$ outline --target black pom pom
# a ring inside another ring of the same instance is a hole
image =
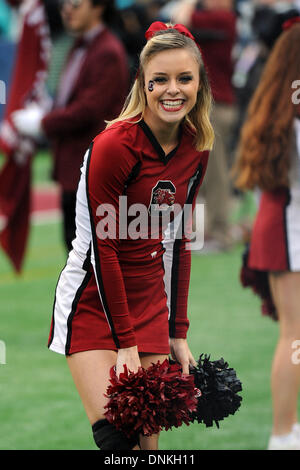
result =
[[[242,385],[237,377],[234,369],[228,367],[228,363],[222,358],[215,361],[210,361],[210,356],[201,354],[196,367],[191,367],[190,372],[194,377],[195,387],[201,391],[201,395],[198,396],[197,411],[192,413],[192,422],[196,421],[199,423],[203,423],[208,427],[213,426],[214,421],[219,428],[219,422],[230,415],[234,414],[240,406],[242,399],[243,398],[236,393],[242,391]]]

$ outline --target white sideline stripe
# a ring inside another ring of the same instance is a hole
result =
[[[53,210],[34,211],[31,215],[31,222],[35,225],[40,225],[50,223],[54,223],[62,220],[62,215],[61,210],[57,209],[51,209]]]

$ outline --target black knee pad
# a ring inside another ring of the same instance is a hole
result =
[[[117,430],[114,425],[110,424],[106,419],[101,419],[92,425],[92,430],[94,439],[97,446],[102,450],[131,450],[139,443],[138,434],[136,434],[129,438],[121,431]]]

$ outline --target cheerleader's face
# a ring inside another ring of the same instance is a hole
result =
[[[187,49],[173,49],[157,53],[144,67],[145,91],[147,103],[145,115],[150,126],[152,121],[173,124],[179,124],[184,117],[190,112],[197,102],[197,96],[200,84],[199,71],[199,65],[194,55]]]

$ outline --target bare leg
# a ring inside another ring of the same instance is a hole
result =
[[[75,384],[81,399],[91,426],[100,419],[103,419],[105,410],[104,407],[107,403],[108,399],[104,397],[109,383],[109,374],[111,367],[116,364],[117,356],[117,352],[108,350],[91,350],[77,353],[67,357],[67,361]],[[158,446],[158,440],[159,434],[147,437],[140,436],[141,449],[146,450],[157,450]],[[144,368],[148,368],[152,363],[156,363],[159,359],[161,363],[168,356],[155,354],[146,354],[140,353],[141,363]],[[138,445],[132,450],[139,450]]]
[[[88,418],[91,425],[100,419],[104,419],[104,407],[107,403],[108,399],[104,397],[109,383],[109,374],[111,367],[116,364],[117,354],[115,351],[105,350],[91,350],[77,353],[67,357],[67,361],[75,384],[80,396]],[[139,450],[138,445],[132,450]]]
[[[140,435],[140,446],[142,450],[158,450],[158,446],[159,434],[154,434],[152,435],[147,437],[147,436]],[[152,365],[152,363],[155,363],[159,361],[162,363],[168,356],[166,355],[152,354],[144,353],[140,353],[140,358],[142,366],[145,369]]]
[[[280,274],[270,274],[269,278],[272,295],[274,301],[278,312],[280,332],[279,333],[279,339],[274,356],[271,377],[271,386],[273,405],[273,435],[281,435],[290,433],[293,425],[297,420],[297,405],[300,383],[300,365],[293,364],[292,359],[292,344],[294,340],[300,339],[300,273],[292,273],[289,272]]]
[[[109,384],[109,372],[111,367],[115,365],[117,355],[114,351],[104,350],[94,350],[90,351],[79,352],[67,357],[67,361],[75,384],[80,396],[88,418],[91,424],[104,417],[104,407],[107,403],[107,399],[104,395]]]

